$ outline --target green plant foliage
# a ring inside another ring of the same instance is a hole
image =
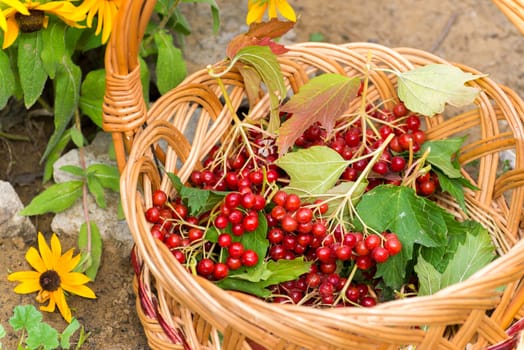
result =
[[[97,274],[101,263],[103,242],[98,228],[95,222],[91,221],[90,224],[90,232],[88,232],[87,225],[85,222],[81,226],[78,238],[78,246],[82,255],[82,260],[79,266],[79,270],[89,277],[91,280],[95,280]]]
[[[75,180],[54,184],[32,199],[28,206],[27,206],[18,214],[26,216],[39,215],[51,212],[56,213],[63,211],[73,205],[76,201],[76,200],[82,196],[82,190],[83,182]]]

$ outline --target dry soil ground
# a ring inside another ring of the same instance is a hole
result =
[[[310,0],[290,1],[300,17],[293,33],[286,39],[296,42],[308,41],[313,34],[322,36],[325,41],[336,43],[370,41],[393,47],[408,46],[432,52],[448,60],[463,63],[491,76],[495,81],[509,86],[524,96],[524,38],[490,0],[431,0],[419,1],[397,0],[380,1],[334,0],[326,1]],[[72,296],[69,301],[75,315],[91,334],[83,349],[148,349],[147,342],[134,309],[134,297],[131,286],[132,274],[128,259],[129,251],[114,241],[106,241],[101,270],[96,281],[90,285],[99,297],[93,301]],[[37,165],[52,128],[52,119],[48,117],[29,117],[15,106],[0,112],[2,131],[27,135],[32,142],[17,142],[0,138],[0,179],[12,182],[25,204],[42,189],[41,172]],[[184,4],[188,19],[194,29],[187,41],[186,57],[192,71],[222,58],[228,39],[245,30],[244,21],[247,0],[216,0],[221,9],[222,26],[217,36],[212,33],[208,9],[201,4],[197,5]],[[30,303],[36,304],[33,295],[23,296],[12,293],[13,284],[6,280],[7,272],[28,269],[23,256],[30,245],[35,246],[35,236],[26,236],[0,240],[0,322],[10,331],[7,321],[15,305]],[[45,314],[45,319],[60,330],[66,327],[59,314]],[[33,218],[37,228],[49,235],[49,216]],[[11,332],[3,341],[7,349],[15,349],[15,338]],[[63,246],[67,248],[74,246],[74,239],[63,237]]]

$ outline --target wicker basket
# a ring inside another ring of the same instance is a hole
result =
[[[121,172],[121,199],[134,240],[136,306],[151,348],[158,349],[246,349],[264,347],[268,349],[397,349],[411,343],[418,349],[464,349],[473,343],[472,349],[481,349],[509,338],[504,330],[523,315],[524,291],[521,281],[524,275],[524,242],[519,241],[523,233],[524,177],[524,104],[512,91],[485,77],[468,83],[483,90],[471,109],[454,116],[440,115],[426,121],[428,138],[435,140],[471,132],[470,142],[461,150],[460,161],[463,166],[476,161],[479,171],[467,174],[481,190],[466,194],[470,217],[481,222],[491,233],[502,256],[464,282],[449,287],[431,296],[411,298],[384,303],[372,308],[356,308],[316,309],[303,306],[271,304],[241,293],[224,291],[207,280],[189,275],[167,248],[153,238],[143,210],[151,205],[151,194],[157,188],[171,192],[170,180],[160,175],[159,167],[176,172],[184,182],[231,123],[231,115],[222,102],[218,83],[204,71],[193,74],[178,87],[163,96],[148,109],[143,101],[137,56],[138,48],[155,1],[125,1],[111,39],[106,58],[107,80],[103,127],[112,133]],[[289,89],[295,92],[315,73],[330,72],[361,76],[370,52],[374,65],[403,71],[426,64],[447,62],[428,53],[408,48],[392,49],[370,43],[354,43],[343,45],[306,43],[292,46],[279,60]],[[377,71],[371,75],[370,99],[391,100],[395,95],[395,77]],[[235,70],[224,78],[234,109],[239,108],[246,100],[242,78]],[[502,151],[512,151],[516,154],[515,169],[499,174]],[[268,99],[263,97],[253,109],[256,116],[263,117],[268,113]],[[458,217],[465,216],[450,200],[441,204]],[[464,71],[481,74],[471,68],[456,64]]]
[[[524,0],[493,0],[493,1],[509,20],[513,23],[522,34],[524,34]]]

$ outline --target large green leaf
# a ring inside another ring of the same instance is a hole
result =
[[[87,276],[93,281],[94,281],[98,272],[101,263],[103,242],[98,228],[95,222],[90,222],[91,236],[89,241],[87,229],[87,224],[83,223],[80,229],[78,240],[78,246],[81,251],[82,257],[82,261],[86,262],[85,265],[80,267]]]
[[[444,272],[440,273],[427,261],[420,255],[415,270],[419,279],[419,295],[430,295],[441,289],[451,285],[465,280],[473,274],[491,262],[495,257],[495,249],[488,231],[478,224],[476,230],[472,231],[467,234],[464,242],[459,244],[453,257],[449,262]]]
[[[102,108],[105,91],[105,69],[97,69],[89,72],[86,76],[82,83],[79,101],[79,106],[83,114],[87,115],[98,127],[102,128]]]
[[[23,91],[25,107],[28,108],[32,106],[42,94],[48,75],[44,67],[44,64],[41,58],[41,54],[44,46],[43,43],[41,31],[30,33],[24,33],[18,37],[18,68],[21,86]]]
[[[114,192],[119,192],[120,186],[120,175],[117,167],[105,164],[92,164],[86,169],[87,174],[93,174],[100,182],[103,187],[110,189]]]
[[[83,181],[68,181],[62,183],[54,184],[32,199],[28,206],[21,210],[19,214],[27,216],[38,215],[46,213],[58,213],[72,206],[78,198],[80,198],[82,194]]]
[[[81,73],[80,67],[73,63],[70,58],[63,56],[62,64],[58,66],[57,73],[54,82],[55,83],[54,118],[55,129],[48,143],[42,158],[45,159],[51,151],[61,139],[66,129],[70,122],[77,107],[80,93]]]
[[[445,64],[431,64],[401,73],[396,73],[398,77],[398,96],[404,103],[409,110],[428,116],[443,112],[446,103],[459,107],[472,103],[479,93],[481,89],[464,86],[464,83],[478,78],[483,76],[464,72],[457,67]]]
[[[60,337],[60,344],[61,348],[66,349],[70,349],[71,344],[70,343],[70,339],[73,334],[79,329],[81,325],[77,319],[73,318],[71,322],[64,330],[61,334]]]
[[[172,37],[168,34],[159,30],[154,36],[154,39],[158,49],[158,53],[156,65],[156,72],[157,86],[160,93],[163,94],[175,87],[187,76],[187,69],[181,50],[174,46]]]
[[[92,174],[87,174],[87,184],[89,192],[93,195],[98,206],[103,209],[107,208],[105,197],[104,189],[98,178],[93,174],[91,173]]]
[[[28,349],[41,349],[48,350],[55,349],[59,346],[59,342],[58,338],[59,336],[58,331],[47,323],[42,322],[38,324],[31,328],[27,329],[27,337],[25,341]]]
[[[19,331],[25,328],[25,329],[30,328],[37,324],[41,322],[43,318],[42,314],[32,305],[16,305],[13,311],[13,316],[9,318],[9,323],[15,331]]]
[[[297,189],[306,193],[313,194],[324,194],[334,186],[348,165],[348,161],[344,160],[341,155],[332,149],[326,146],[314,146],[309,148],[287,153],[287,154],[277,160],[277,165],[281,168],[286,171],[290,178],[289,189]]]
[[[0,110],[5,107],[9,99],[15,91],[16,82],[15,80],[15,76],[12,70],[10,60],[8,55],[2,50],[0,50]]]
[[[58,160],[67,146],[71,140],[71,133],[69,128],[62,135],[49,152],[45,162],[44,169],[43,183],[47,182],[52,178],[53,174],[53,166],[57,159]]]
[[[44,67],[51,79],[55,78],[57,68],[62,61],[63,57],[67,55],[65,38],[67,26],[63,21],[52,21],[46,29],[42,31],[42,36],[43,46],[41,56]]]

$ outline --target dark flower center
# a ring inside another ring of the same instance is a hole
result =
[[[61,279],[60,281],[60,277],[56,271],[52,270],[47,270],[46,272],[42,273],[39,280],[40,286],[41,286],[43,290],[50,291],[54,291],[58,289],[60,285]]]
[[[37,31],[43,28],[44,22],[44,11],[38,10],[29,10],[30,14],[26,16],[19,13],[15,13],[15,17],[19,25],[20,29],[23,33],[28,33]]]

